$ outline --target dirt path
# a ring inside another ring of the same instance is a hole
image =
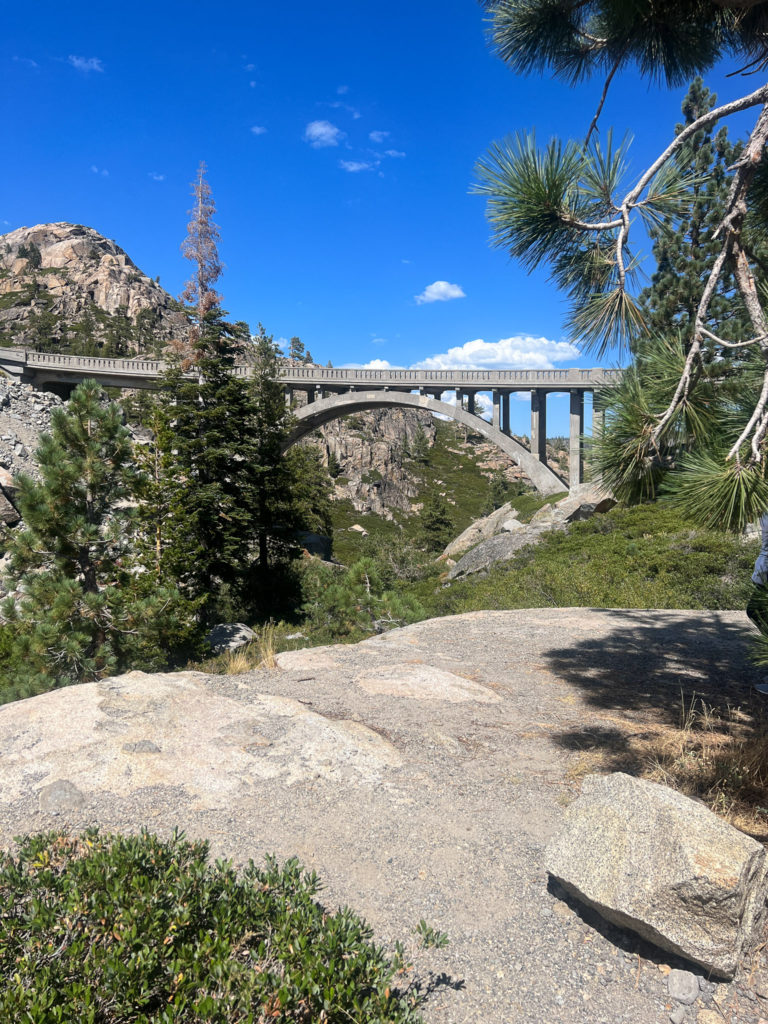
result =
[[[763,964],[751,965],[733,985],[703,984],[698,1002],[685,1008],[667,996],[667,968],[682,966],[564,902],[548,884],[541,853],[578,788],[576,769],[586,747],[601,746],[621,761],[623,737],[654,722],[678,723],[681,689],[749,709],[754,671],[747,660],[747,619],[740,613],[544,610],[475,613],[422,623],[357,644],[282,655],[279,670],[234,677],[140,675],[60,692],[0,709],[0,840],[7,843],[15,833],[62,825],[169,831],[175,826],[212,841],[213,852],[241,862],[270,853],[298,857],[322,877],[327,904],[347,903],[368,919],[380,940],[406,939],[421,918],[450,935],[448,949],[415,953],[418,974],[431,991],[424,1013],[428,1024],[541,1022],[654,1024],[671,1020],[750,1022],[761,1020]]]

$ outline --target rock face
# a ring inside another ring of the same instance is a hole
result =
[[[589,518],[595,514],[606,512],[617,503],[599,484],[585,484],[573,489],[567,496],[554,504],[545,506],[536,513],[528,524],[521,524],[512,516],[510,506],[503,506],[485,519],[477,521],[445,549],[442,557],[446,559],[476,543],[449,571],[448,578],[455,579],[486,571],[493,565],[510,559],[523,547],[538,543],[544,533],[554,530],[565,530],[569,523]]]
[[[518,511],[512,508],[511,503],[506,503],[489,515],[474,522],[445,548],[442,558],[454,558],[471,547],[493,537],[501,531],[512,533],[524,525],[517,522]]]
[[[40,346],[129,355],[143,349],[150,352],[183,332],[184,323],[171,296],[157,283],[143,273],[120,247],[91,228],[62,222],[21,228],[0,237],[0,345]]]
[[[320,438],[316,443],[326,463],[335,461],[339,468],[334,491],[335,499],[350,501],[357,512],[371,512],[391,519],[391,509],[409,511],[418,493],[417,481],[407,464],[406,454],[419,436],[423,436],[427,451],[434,443],[436,425],[429,414],[407,409],[383,409],[364,412],[328,423],[319,429]]]
[[[580,797],[568,808],[562,832],[547,846],[545,868],[569,891],[613,923],[632,930],[662,948],[685,957],[721,977],[732,978],[765,913],[766,852],[761,845],[716,817],[705,806],[663,786],[618,773],[604,777],[593,776],[585,779]]]
[[[0,377],[0,470],[6,470],[5,476],[0,473],[0,484],[5,487],[12,486],[12,477],[20,472],[36,475],[37,469],[34,454],[38,444],[40,434],[49,430],[52,410],[64,404],[60,398],[50,393],[37,391],[29,385],[19,383]]]

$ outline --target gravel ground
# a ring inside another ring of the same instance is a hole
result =
[[[173,730],[159,676],[155,703],[139,693],[140,674],[48,695],[0,709],[0,826],[0,843],[23,831],[97,824],[106,830],[148,828],[166,835],[174,826],[211,841],[212,853],[242,863],[273,851],[282,859],[295,854],[322,877],[326,905],[348,904],[370,921],[380,942],[412,941],[411,931],[421,918],[450,935],[447,949],[414,951],[414,982],[427,990],[426,1024],[553,1022],[572,1024],[681,1022],[755,1024],[768,1016],[768,969],[760,951],[731,984],[715,983],[564,898],[543,870],[543,849],[579,788],[573,769],[585,745],[602,736],[614,752],[617,737],[652,721],[678,722],[681,691],[753,709],[749,688],[755,674],[747,659],[747,619],[740,613],[543,610],[475,613],[422,623],[357,644],[281,655],[279,669],[232,677],[185,674],[184,700],[197,702],[200,718],[188,725],[184,747]],[[69,773],[27,722],[38,701],[53,711],[47,729],[71,740]],[[176,758],[166,777],[146,773],[152,748],[163,758]],[[88,743],[76,738],[94,714]]]

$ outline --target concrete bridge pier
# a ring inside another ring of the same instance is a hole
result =
[[[510,408],[510,391],[504,391],[501,395],[501,429],[504,434],[511,437]]]
[[[571,488],[583,483],[583,451],[582,436],[584,432],[584,390],[570,390],[570,422],[569,455],[569,482]]]
[[[547,393],[545,389],[533,388],[531,392],[531,453],[542,464],[547,464],[546,449],[546,401]]]

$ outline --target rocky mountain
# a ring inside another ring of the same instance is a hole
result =
[[[175,300],[155,281],[142,272],[117,244],[91,228],[62,222],[21,228],[0,237],[0,345],[24,345],[44,350],[69,351],[85,354],[130,355],[142,352],[155,353],[184,330],[184,319]]]

